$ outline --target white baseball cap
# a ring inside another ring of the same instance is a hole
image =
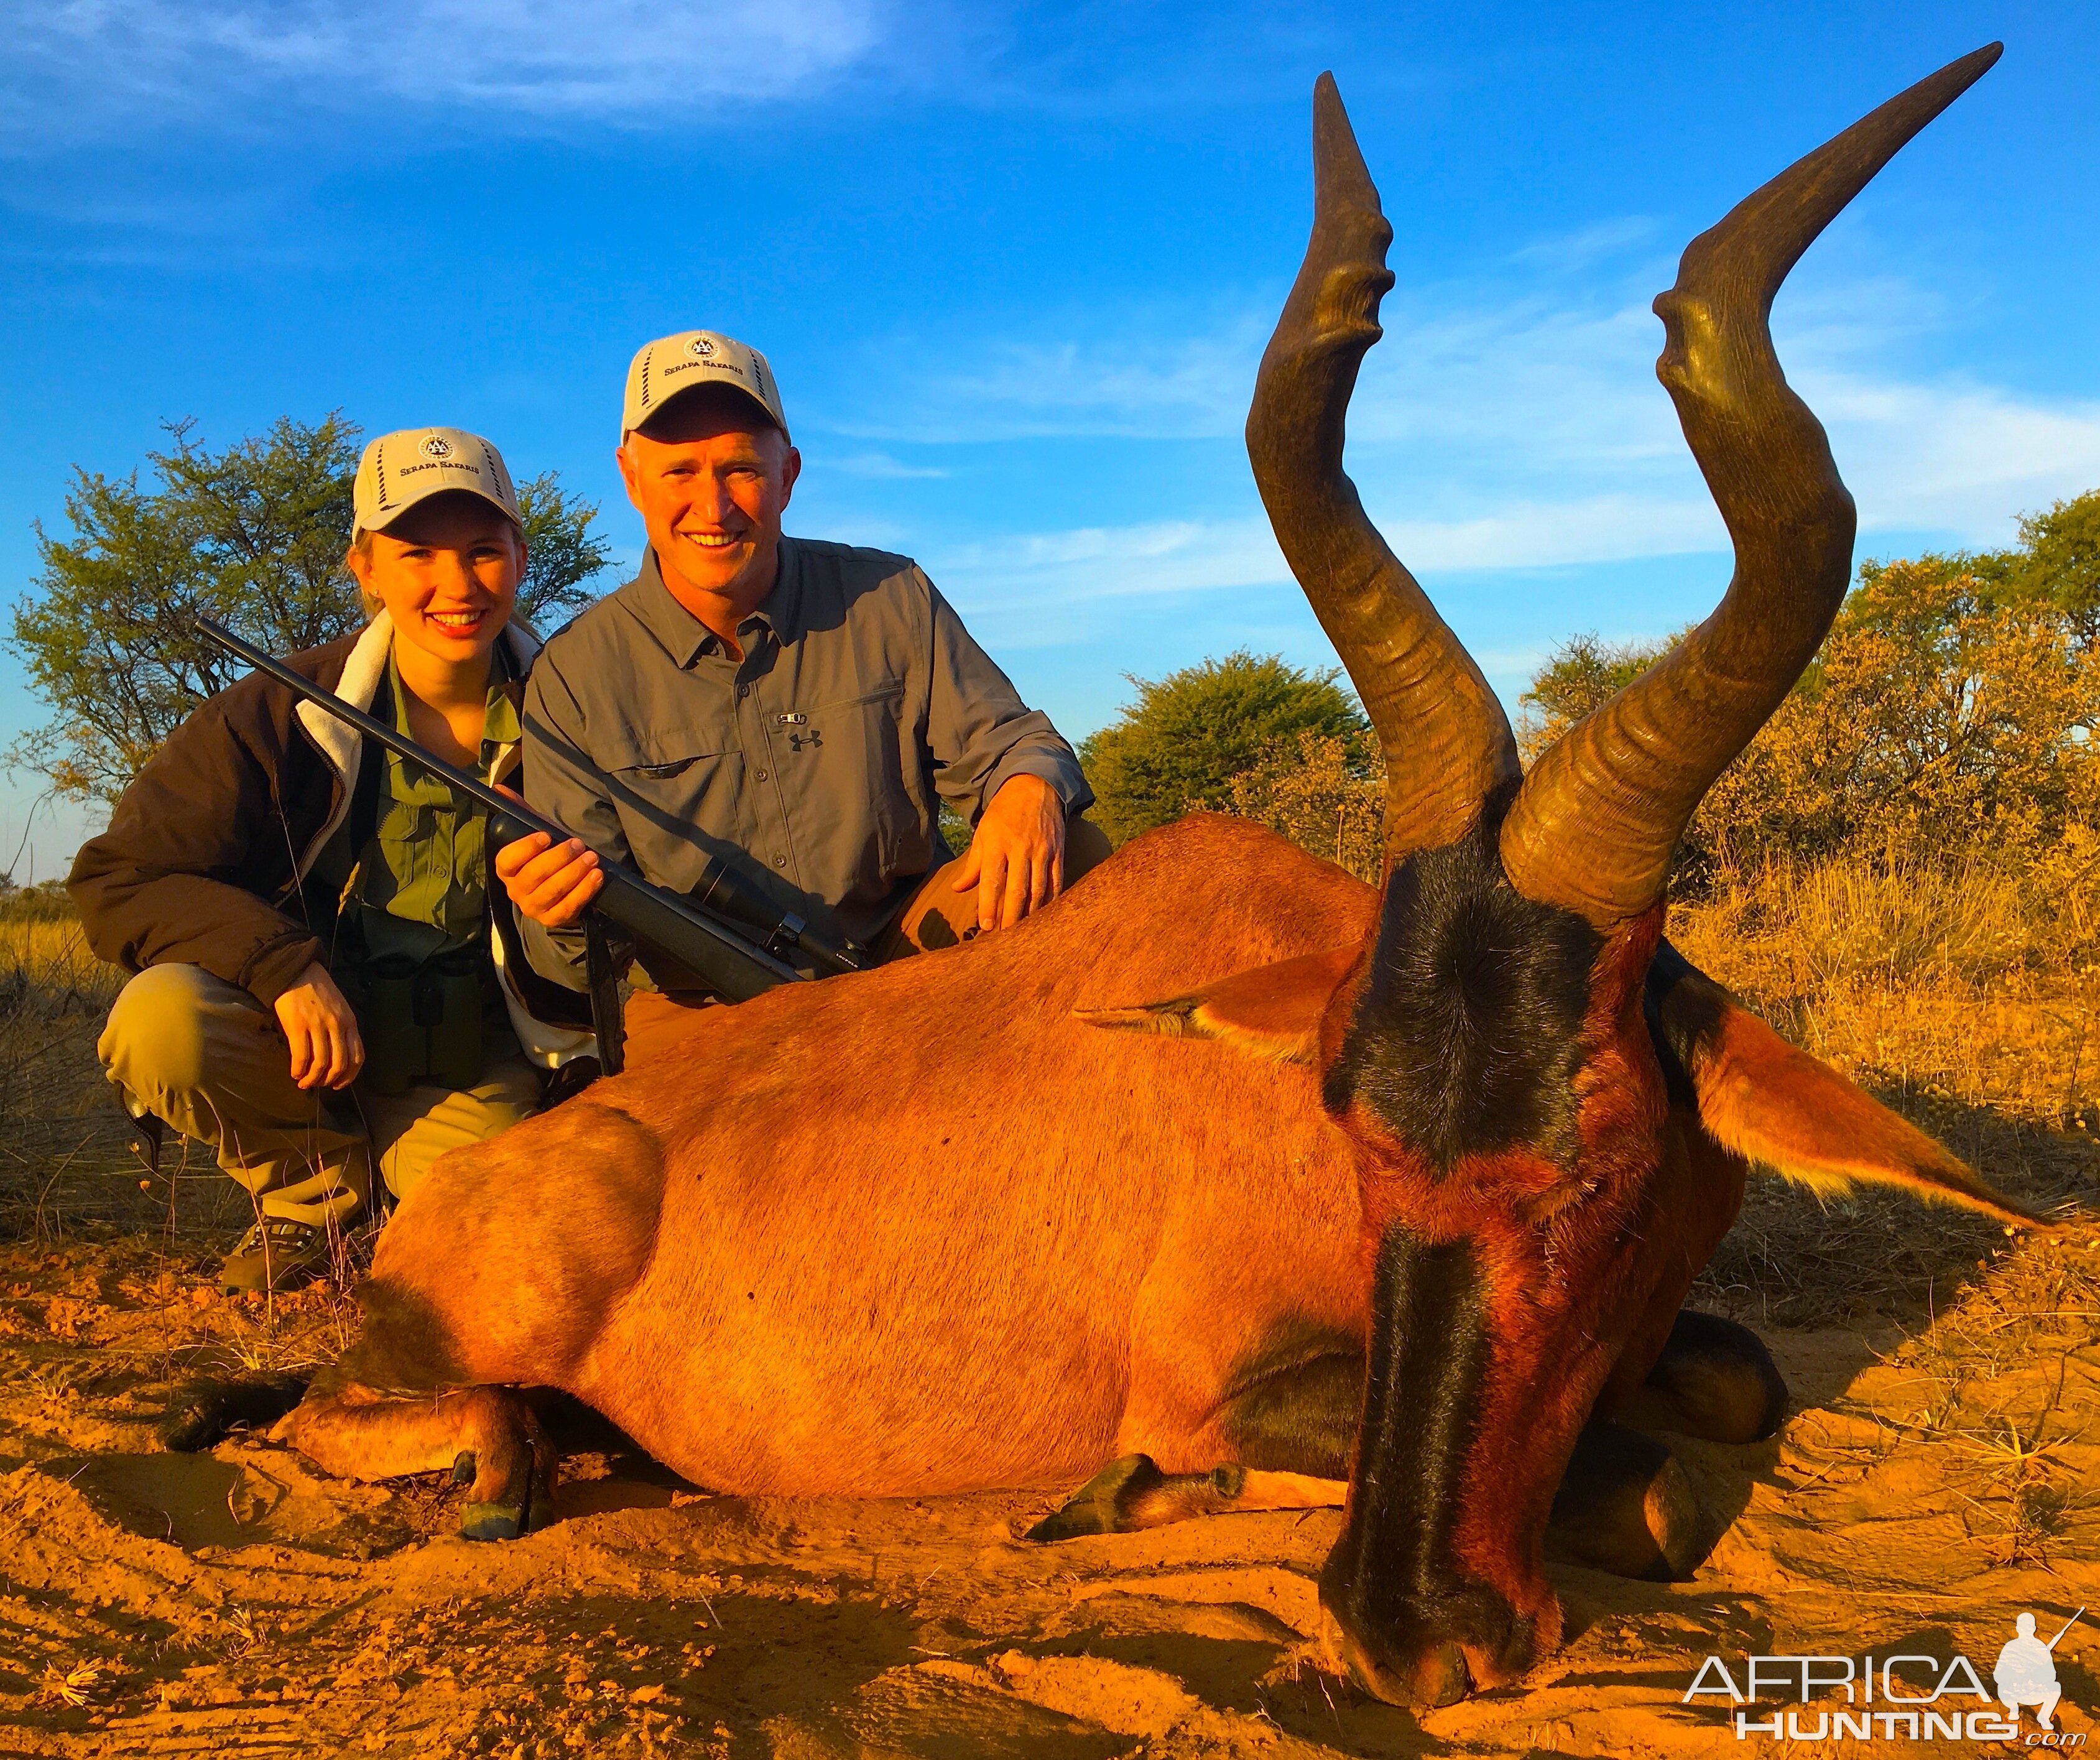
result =
[[[493,505],[522,529],[523,520],[511,478],[496,448],[483,438],[453,427],[424,427],[389,433],[370,442],[363,452],[355,481],[353,540],[364,532],[386,529],[413,505],[435,494],[457,490],[475,494]]]
[[[644,426],[677,395],[704,385],[725,384],[752,397],[786,439],[788,432],[775,378],[763,353],[721,333],[696,329],[667,337],[647,344],[634,355],[627,376],[621,435]]]

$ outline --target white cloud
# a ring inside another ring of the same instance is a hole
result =
[[[924,558],[945,589],[963,603],[999,602],[1039,605],[1071,604],[1137,595],[1164,595],[1270,584],[1290,579],[1265,519],[1181,521],[1015,536],[931,550]]]
[[[1588,268],[1624,252],[1630,246],[1646,243],[1658,230],[1658,223],[1651,217],[1626,216],[1599,222],[1570,233],[1538,240],[1512,252],[1510,261],[1529,270],[1559,273]]]
[[[885,32],[880,0],[11,0],[0,11],[11,68],[0,86],[7,132],[25,139],[82,132],[141,112],[196,120],[236,92],[269,93],[274,99],[346,108],[378,97],[426,108],[463,108],[488,117],[585,118],[635,122],[661,119],[668,108],[782,98],[825,83],[872,53]]]
[[[1029,534],[928,550],[924,558],[945,589],[965,607],[1030,608],[1030,613],[1121,598],[1167,597],[1288,584],[1292,578],[1266,520],[1258,516]],[[1648,503],[1631,497],[1600,496],[1558,504],[1514,504],[1477,518],[1443,522],[1382,517],[1376,504],[1367,504],[1396,554],[1420,575],[1557,566],[1712,549],[1725,543],[1725,533],[1711,505]]]
[[[1401,289],[1385,302],[1385,337],[1368,357],[1350,412],[1349,470],[1398,555],[1423,572],[1528,568],[1726,550],[1727,536],[1652,368],[1662,334],[1644,295],[1492,298],[1462,288]],[[1879,532],[1970,548],[2009,543],[2014,515],[2100,483],[2100,404],[1906,369],[1889,359],[1948,322],[1935,298],[1903,283],[1817,285],[1781,307],[1780,348],[1793,382],[1821,417],[1860,509],[1863,554]],[[1155,342],[1127,334],[993,345],[945,381],[885,390],[880,406],[915,443],[995,443],[1048,435],[1219,439],[1238,434],[1272,315],[1264,311]],[[1052,598],[1175,592],[1287,579],[1245,483],[1246,518],[1029,536],[955,557],[965,573],[1029,584]],[[1620,285],[1660,287],[1671,278],[1668,265],[1646,264]],[[1562,253],[1587,262],[1594,242],[1585,239]]]
[[[869,452],[839,458],[827,458],[821,461],[824,469],[854,477],[879,480],[935,479],[947,478],[950,471],[940,467],[912,465],[882,452]]]
[[[1959,380],[1904,383],[1839,373],[1802,373],[1794,382],[1826,424],[1840,467],[1860,505],[1862,532],[1893,529],[1943,532],[1956,543],[1974,548],[2001,548],[2014,540],[2013,517],[2100,485],[2100,403],[2073,401],[2046,404]]]
[[[1246,415],[1245,396],[1267,334],[1260,320],[1250,313],[1221,330],[1172,342],[1118,338],[991,342],[973,364],[956,373],[917,379],[905,394],[880,405],[892,412],[874,421],[856,412],[840,415],[830,424],[843,433],[924,443],[1014,440],[1074,435],[1179,439],[1204,439],[1237,431]],[[871,363],[893,357],[886,344],[870,351]]]

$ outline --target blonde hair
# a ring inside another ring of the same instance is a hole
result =
[[[369,563],[373,553],[373,532],[369,528],[359,530],[352,540],[346,554],[344,566],[354,580],[357,580],[355,571],[349,567],[349,558],[354,555]],[[368,624],[374,620],[384,606],[378,596],[364,589],[360,582],[358,586],[364,621]]]

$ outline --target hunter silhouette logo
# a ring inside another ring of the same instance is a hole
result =
[[[440,436],[433,434],[428,437],[421,443],[420,450],[426,457],[435,461],[442,461],[450,457],[453,449],[450,443]]]
[[[2037,1722],[2044,1731],[2054,1731],[2053,1714],[2062,1694],[2055,1673],[2054,1648],[2086,1610],[2082,1605],[2046,1644],[2035,1636],[2036,1624],[2033,1613],[2023,1612],[2016,1621],[2016,1636],[2001,1648],[1992,1673],[1998,1699],[2016,1723],[2024,1707],[2034,1706]]]
[[[1945,1662],[1926,1654],[1843,1656],[1760,1655],[1744,1658],[1740,1678],[1719,1656],[1707,1656],[1680,1701],[1687,1705],[1709,1696],[1725,1700],[1737,1740],[1762,1735],[1797,1744],[1852,1740],[1905,1741],[2021,1741],[2023,1709],[2034,1708],[2040,1729],[2025,1734],[2023,1745],[2051,1749],[2084,1747],[2085,1734],[2058,1732],[2053,1718],[2061,1696],[2054,1652],[2087,1609],[2081,1606],[2046,1643],[2036,1637],[2035,1615],[2022,1612],[2015,1621],[2016,1634],[2001,1648],[1992,1675],[1996,1701],[1968,1657],[1958,1653]]]
[[[687,343],[687,352],[696,357],[710,357],[715,353],[715,344],[705,336],[696,336]]]

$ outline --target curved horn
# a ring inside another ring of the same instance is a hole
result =
[[[1676,285],[1654,302],[1668,337],[1657,368],[1734,542],[1736,572],[1719,608],[1665,658],[1569,730],[1533,766],[1500,833],[1505,872],[1526,898],[1573,909],[1602,929],[1644,911],[1661,897],[1674,847],[1705,792],[1779,706],[1825,636],[1849,585],[1856,516],[1820,422],[1785,382],[1768,330],[1769,308],[1780,283],[1808,245],[1895,152],[1995,63],[2003,46],[1992,43],[1921,81],[1769,182],[1687,248]]]
[[[1388,771],[1385,836],[1388,862],[1413,849],[1454,843],[1475,821],[1489,791],[1520,774],[1515,749],[1504,711],[1474,663],[1370,521],[1342,465],[1347,408],[1364,354],[1380,336],[1377,306],[1395,279],[1383,262],[1392,235],[1330,73],[1321,75],[1314,91],[1316,218],[1305,260],[1262,360],[1246,432],[1254,474],[1282,549],[1357,687],[1383,752]]]

